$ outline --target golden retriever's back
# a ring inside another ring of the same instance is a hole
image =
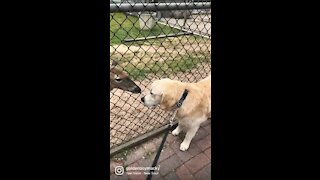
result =
[[[208,108],[211,115],[211,73],[209,76],[204,79],[201,80],[197,83],[200,88],[201,88],[203,93],[207,96],[209,104]]]
[[[202,88],[207,95],[211,97],[211,73],[209,76],[204,79],[200,80],[197,84]]]

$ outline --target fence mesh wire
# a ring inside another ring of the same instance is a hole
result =
[[[201,79],[206,77],[211,71],[211,9],[190,9],[188,10],[169,10],[149,12],[120,12],[110,13],[110,59],[118,62],[116,68],[127,73],[129,77],[141,88],[143,94],[154,80],[165,78],[176,79],[185,82],[196,82]],[[153,109],[145,107],[140,99],[143,95],[132,93],[128,91],[117,89],[110,90],[110,148],[114,148],[139,136],[163,126],[167,124],[169,120],[169,113],[165,112],[158,108]],[[142,1],[131,1],[111,0],[110,3],[129,3],[133,5]],[[184,1],[172,0],[169,3],[181,3]],[[146,3],[155,3],[150,1]]]

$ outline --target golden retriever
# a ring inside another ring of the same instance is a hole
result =
[[[191,141],[195,135],[199,128],[201,123],[207,120],[211,115],[211,74],[208,77],[196,83],[186,83],[175,80],[167,79],[169,78],[154,81],[151,85],[151,90],[143,97],[141,99],[145,106],[150,107],[154,107],[160,104],[160,108],[166,111],[170,111],[174,109],[177,103],[182,96],[186,88],[188,90],[188,94],[181,107],[177,110],[176,117],[178,121],[178,125],[175,130],[172,131],[172,135],[178,135],[183,129],[186,133],[185,137],[180,146],[180,150],[185,151],[189,148]]]

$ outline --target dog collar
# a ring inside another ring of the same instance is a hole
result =
[[[185,89],[183,94],[179,101],[176,103],[176,107],[179,108],[183,105],[182,104],[186,98],[188,94],[188,90],[186,89]]]

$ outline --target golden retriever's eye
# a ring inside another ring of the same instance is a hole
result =
[[[152,94],[154,93],[150,92],[151,95],[154,95]]]

